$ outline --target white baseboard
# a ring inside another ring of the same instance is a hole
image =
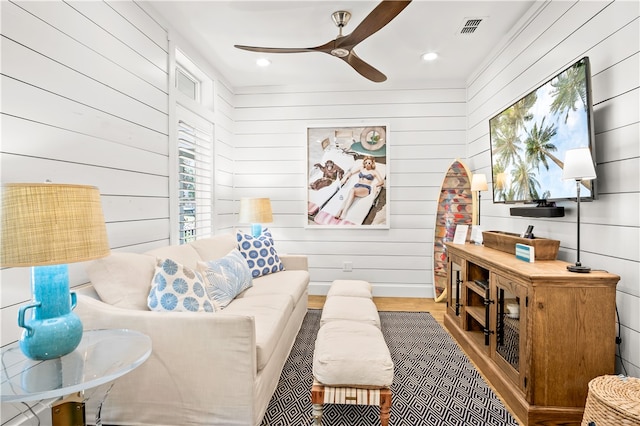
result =
[[[433,286],[429,285],[424,285],[420,286],[416,285],[379,284],[378,284],[372,284],[374,298],[375,297],[395,297],[418,298],[434,298]],[[309,294],[324,296],[327,294],[330,284],[325,282],[311,282],[309,285]]]

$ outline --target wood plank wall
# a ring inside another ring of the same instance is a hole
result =
[[[640,377],[640,284],[639,211],[640,189],[638,2],[610,2],[545,2],[534,6],[530,14],[469,82],[420,82],[409,87],[358,89],[344,87],[306,88],[233,88],[214,78],[215,97],[216,231],[224,231],[236,226],[237,199],[244,196],[270,196],[276,220],[271,226],[281,252],[309,254],[313,294],[323,294],[329,282],[336,278],[369,279],[374,285],[377,296],[431,296],[433,224],[437,196],[444,172],[453,158],[467,159],[473,170],[491,174],[487,119],[580,57],[589,54],[592,62],[600,199],[582,208],[582,257],[585,264],[619,274],[618,301],[623,342],[622,355],[629,374]],[[4,1],[0,3],[2,15],[2,134],[0,160],[2,181],[51,181],[97,185],[101,190],[110,243],[114,250],[143,251],[169,243],[169,93],[168,26],[153,20],[137,2],[16,2]],[[306,230],[306,126],[353,124],[380,120],[389,125],[391,161],[391,230]],[[533,222],[539,235],[549,235],[562,241],[560,256],[571,261],[575,255],[575,211],[569,202],[567,217],[550,220],[529,220],[509,217],[508,207],[492,204],[488,197],[482,197],[483,227],[516,232]],[[6,268],[0,271],[2,282],[2,346],[18,338],[19,331],[15,323],[17,308],[30,298],[27,268]],[[190,56],[215,78],[215,68],[201,60],[197,46],[182,45]],[[70,265],[73,287],[87,282],[83,264]],[[353,273],[342,272],[342,261],[353,261]],[[11,414],[3,403],[2,423]]]
[[[592,70],[592,90],[594,107],[596,159],[599,190],[599,199],[592,203],[581,203],[581,262],[595,269],[604,269],[621,276],[617,289],[617,301],[620,318],[622,342],[622,357],[628,373],[636,377],[640,376],[640,239],[640,47],[639,2],[616,1],[612,2],[552,2],[536,5],[522,25],[509,35],[496,54],[470,82],[468,88],[468,126],[467,135],[470,167],[491,177],[488,124],[490,118],[583,56],[589,56]],[[563,202],[566,214],[564,218],[536,219],[509,216],[509,206],[492,203],[491,197],[482,198],[482,228],[520,233],[529,224],[535,225],[535,235],[561,240],[559,258],[572,262],[576,260],[576,202]],[[623,371],[618,360],[618,373]]]
[[[43,182],[47,179],[59,183],[74,183],[94,185],[100,189],[110,245],[114,249],[141,251],[168,244],[169,231],[168,164],[168,68],[166,31],[132,2],[16,2],[2,1],[1,6],[2,93],[1,182]],[[3,268],[1,272],[2,291],[1,338],[3,346],[17,339],[21,331],[16,324],[17,308],[30,299],[29,268]],[[20,404],[2,404],[2,423],[15,423],[26,418],[18,415]],[[87,282],[84,263],[70,265],[70,285],[77,286]]]
[[[333,279],[363,279],[372,282],[375,296],[427,297],[432,294],[432,266],[433,238],[436,204],[444,173],[454,159],[465,155],[465,91],[462,82],[421,82],[410,87],[383,88],[369,84],[361,86],[366,88],[336,86],[321,88],[266,87],[237,89],[235,100],[235,192],[236,198],[247,196],[271,197],[275,222],[270,225],[279,250],[289,253],[308,254],[311,277],[310,293],[325,294],[328,286]],[[389,125],[388,146],[391,170],[388,180],[390,195],[390,229],[319,229],[305,228],[307,221],[307,169],[307,127],[363,125],[363,123]],[[353,272],[343,272],[343,261],[353,262]]]
[[[95,184],[100,190],[111,250],[141,252],[170,244],[170,141],[176,138],[171,132],[170,117],[172,109],[170,102],[173,55],[168,42],[169,25],[160,21],[141,4],[130,1],[104,2],[30,2],[1,1],[1,116],[0,177],[3,182],[43,182],[47,179],[60,183]],[[215,230],[225,230],[233,226],[233,92],[211,65],[206,63],[194,48],[175,36],[181,47],[213,80],[214,99],[205,115],[215,122]],[[16,323],[17,309],[30,299],[29,268],[2,268],[0,275],[2,285],[0,326],[2,347],[17,340],[21,332]],[[73,288],[88,282],[84,263],[70,265],[70,283]],[[2,424],[20,422],[19,405],[2,404]]]
[[[640,302],[639,189],[638,25],[638,2],[537,2],[517,28],[513,30],[476,75],[463,87],[438,83],[420,83],[411,88],[361,91],[345,88],[236,88],[236,197],[265,195],[273,199],[275,217],[274,234],[284,251],[308,253],[312,278],[311,293],[322,294],[332,279],[362,278],[372,281],[377,296],[431,296],[433,227],[436,195],[445,169],[452,158],[467,158],[472,170],[490,175],[488,119],[584,55],[590,56],[592,64],[595,123],[600,200],[583,207],[581,226],[583,263],[619,274],[618,301],[622,339],[622,358],[630,374],[640,376],[640,317],[636,314]],[[373,118],[389,122],[391,142],[391,229],[387,231],[305,230],[305,129],[319,122],[350,123]],[[561,219],[541,220],[510,217],[508,206],[493,204],[489,197],[482,197],[483,228],[517,232],[534,223],[536,234],[562,240],[559,258],[575,261],[575,204],[564,203],[568,214]],[[456,109],[463,89],[468,104],[463,118]],[[460,146],[460,121],[466,121],[466,147]],[[354,272],[342,272],[342,261],[353,261]]]
[[[2,166],[2,182],[43,182],[47,179],[59,183],[77,183],[97,186],[101,193],[111,248],[141,251],[167,244],[169,235],[168,160],[168,68],[166,31],[133,3],[81,2],[2,2],[2,150],[0,159]],[[15,320],[18,307],[30,298],[29,268],[3,268],[2,273],[2,344],[16,340],[20,332]],[[84,263],[70,265],[71,287],[87,282]]]

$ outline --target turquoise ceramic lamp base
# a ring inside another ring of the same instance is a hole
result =
[[[251,225],[251,229],[252,235],[254,238],[258,238],[262,233],[262,225],[258,223],[254,223],[252,224]]]
[[[68,265],[54,265],[52,266],[37,266],[32,268],[31,284],[33,300],[31,304],[21,307],[18,314],[18,325],[24,329],[19,345],[23,353],[29,358],[36,360],[44,360],[58,358],[74,351],[82,339],[83,326],[79,318],[72,310],[76,305],[76,293],[69,293],[68,270]],[[25,319],[26,311],[33,309],[30,319]]]

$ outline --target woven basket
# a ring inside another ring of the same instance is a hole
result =
[[[594,378],[589,383],[589,390],[582,422],[582,426],[588,426],[592,421],[597,426],[640,426],[640,379],[631,377],[607,375]]]

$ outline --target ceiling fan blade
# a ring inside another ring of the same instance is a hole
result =
[[[279,48],[261,47],[238,45],[234,45],[236,48],[244,50],[256,52],[273,53],[296,53],[313,52],[317,50],[311,48]]]
[[[351,33],[345,36],[341,36],[322,45],[305,48],[277,48],[235,45],[236,48],[253,52],[272,53],[294,53],[317,52],[326,53],[343,60],[362,76],[374,82],[383,82],[388,78],[381,72],[358,57],[353,50],[356,45],[384,27],[412,2],[409,0],[382,0]]]
[[[374,82],[382,82],[386,81],[387,77],[381,72],[369,64],[365,62],[355,54],[352,50],[347,57],[341,58],[346,62],[357,72],[364,77]]]
[[[402,1],[390,0],[383,0],[352,32],[344,37],[336,40],[336,47],[346,48],[348,49],[353,47],[385,26],[399,14],[403,10],[408,6],[411,0]]]

